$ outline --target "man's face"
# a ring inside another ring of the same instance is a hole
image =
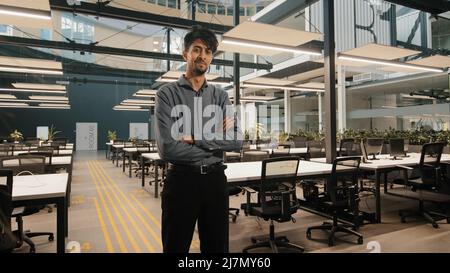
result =
[[[200,39],[196,39],[190,46],[187,50],[183,52],[183,57],[187,64],[187,71],[192,71],[193,75],[198,76],[202,75],[207,72],[213,57],[211,49],[207,47],[207,45]]]

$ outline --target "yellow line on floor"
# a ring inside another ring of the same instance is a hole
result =
[[[151,244],[145,235],[143,234],[141,229],[129,212],[128,213],[129,209],[125,207],[123,201],[117,194],[118,191],[121,194],[123,198],[138,218],[142,218],[136,210],[123,193],[122,191],[110,177],[108,182],[107,174],[104,169],[94,160],[93,164],[101,177],[102,177],[104,182],[109,186],[110,190],[120,205],[120,206],[124,211],[127,217],[143,242],[147,248],[149,252],[155,252],[155,248]],[[150,229],[151,234],[154,231]],[[144,224],[146,224],[145,222],[144,220]]]
[[[114,179],[111,178],[108,173],[104,170],[102,165],[98,162],[96,162],[98,165],[99,169],[103,171],[103,172],[108,178],[111,182],[111,183],[117,190],[129,206],[130,206],[134,213],[140,220],[152,236],[155,241],[157,242],[160,247],[162,247],[162,242],[160,236],[161,235],[156,234],[154,230],[153,229],[144,218],[141,213],[137,210],[133,204],[120,188],[117,185],[117,184]],[[159,222],[156,221],[159,229],[160,231],[160,227]]]
[[[98,184],[97,178],[98,177],[94,176],[93,170],[89,162],[87,162],[88,169],[97,191],[103,206],[105,210],[112,227],[114,233],[116,238],[119,245],[119,250],[123,253],[129,252],[128,251],[125,245],[122,237],[121,234],[118,229],[114,220],[113,219],[111,212],[106,202],[102,192]]]
[[[96,197],[93,197],[96,209],[97,214],[99,219],[102,232],[103,233],[107,249],[109,253],[114,253],[114,250],[109,233],[106,227],[102,212],[101,213],[100,206]]]
[[[132,198],[136,201],[139,206],[144,212],[153,222],[159,229],[161,229],[161,225],[159,221],[155,218],[149,210],[136,198],[134,194],[130,194]]]
[[[141,250],[135,239],[132,235],[125,221],[110,194],[108,190],[108,186],[105,185],[103,180],[100,177],[97,169],[93,162],[91,162],[94,173],[98,178],[106,196],[116,215],[125,232],[125,233],[135,252],[141,253]],[[126,208],[124,208],[120,202],[120,200],[118,200],[120,206],[124,212],[126,212]]]

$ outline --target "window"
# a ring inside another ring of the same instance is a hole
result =
[[[212,4],[208,4],[208,14],[216,14],[216,8],[217,6]]]
[[[202,13],[206,13],[206,4],[204,3],[198,3],[197,8],[197,12]]]
[[[158,5],[162,6],[166,6],[167,2],[167,0],[158,0],[157,3]]]
[[[239,11],[240,16],[245,16],[245,8],[243,7],[241,7],[240,6]]]
[[[148,3],[156,4],[156,0],[147,0]]]
[[[255,13],[255,7],[253,6],[249,6],[247,7],[246,8],[246,16],[253,16]]]
[[[12,36],[12,27],[8,25],[4,25],[0,24],[0,34],[3,35]]]
[[[233,6],[229,6],[225,9],[227,10],[227,15],[232,16],[233,14]]]
[[[172,8],[177,8],[177,0],[168,0],[168,4],[167,7]]]
[[[262,10],[263,8],[264,10],[264,6],[256,6],[256,12],[258,12]]]
[[[225,7],[223,6],[218,6],[217,13],[219,15],[225,15]]]

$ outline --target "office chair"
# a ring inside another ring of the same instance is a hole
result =
[[[45,156],[28,155],[26,156],[11,156],[13,157],[0,158],[0,169],[8,169],[12,171],[14,175],[39,174],[45,174]],[[16,218],[18,223],[18,233],[25,243],[26,242],[30,247],[30,253],[35,253],[35,244],[30,238],[38,236],[48,236],[48,241],[53,241],[54,237],[53,233],[49,232],[34,232],[24,231],[23,226],[22,217],[34,214],[38,212],[46,206],[42,205],[36,206],[34,204],[29,206],[25,206],[23,213],[21,213],[21,217]]]
[[[357,152],[354,147],[355,140],[351,138],[346,138],[348,139],[342,139],[340,142],[338,155],[341,156],[352,156],[357,155]]]
[[[428,143],[423,145],[422,148],[419,165],[415,168],[404,166],[397,166],[403,170],[403,176],[405,188],[396,191],[391,189],[389,193],[402,197],[419,201],[419,208],[417,211],[409,210],[400,210],[399,215],[402,223],[405,223],[407,217],[415,216],[424,218],[431,223],[434,228],[439,228],[437,221],[444,219],[446,219],[447,223],[450,223],[450,216],[442,213],[426,210],[424,207],[424,202],[430,202],[437,203],[450,201],[450,196],[438,192],[438,188],[442,177],[440,162],[441,157],[445,143],[440,142],[436,143]],[[418,175],[408,175],[408,171],[418,170]]]
[[[245,150],[244,152],[243,150],[242,162],[261,161],[270,157],[269,151],[255,150]]]
[[[325,154],[324,145],[323,141],[308,141],[307,144],[307,153],[309,158],[318,158],[325,157]]]
[[[272,158],[281,157],[285,157],[290,155],[290,146],[288,145],[279,145],[279,147],[272,150],[272,154],[269,156]]]
[[[267,221],[270,220],[270,230],[268,238],[261,239],[256,237],[251,238],[253,244],[244,248],[242,252],[246,253],[250,250],[260,248],[269,248],[276,253],[278,252],[278,247],[283,247],[295,250],[301,252],[305,251],[303,247],[290,243],[286,236],[276,237],[273,221],[282,222],[295,221],[292,215],[296,213],[299,208],[299,204],[296,195],[296,180],[298,167],[300,159],[297,157],[281,157],[277,158],[266,159],[262,161],[262,167],[261,180],[259,186],[260,190],[258,194],[259,203],[250,203],[247,198],[247,214],[256,216],[262,218]]]
[[[359,167],[361,158],[356,156],[334,159],[331,176],[327,179],[324,196],[320,202],[320,204],[324,207],[325,211],[332,215],[332,223],[325,222],[321,225],[317,226],[308,227],[306,233],[308,239],[312,239],[311,232],[313,230],[331,230],[328,239],[328,245],[333,246],[334,244],[336,232],[342,232],[356,236],[358,244],[363,244],[363,236],[356,231],[359,226],[357,217],[359,216],[358,205],[358,191],[357,187]],[[354,219],[353,224],[338,224],[338,216],[345,213],[351,215]],[[338,171],[344,167],[349,169],[344,172],[340,172]]]
[[[21,217],[20,212],[16,212],[13,209],[12,198],[13,176],[13,172],[10,170],[0,170],[0,178],[6,178],[6,183],[3,185],[0,181],[0,253],[4,253],[12,251],[16,247],[20,246],[21,242],[11,229],[11,217]]]

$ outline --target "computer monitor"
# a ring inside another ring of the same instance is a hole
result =
[[[368,156],[366,150],[365,145],[363,141],[361,141],[360,144],[360,146],[362,154],[362,162],[365,163],[371,163],[369,162],[368,161]]]
[[[365,147],[367,155],[372,155],[374,156],[370,159],[373,160],[377,160],[376,155],[381,153],[382,147],[383,147],[384,139],[382,138],[367,138],[366,140]]]
[[[406,155],[405,151],[404,150],[404,139],[402,138],[393,138],[389,140],[390,144],[390,156],[394,158],[391,159],[400,159],[397,157],[402,157]]]

